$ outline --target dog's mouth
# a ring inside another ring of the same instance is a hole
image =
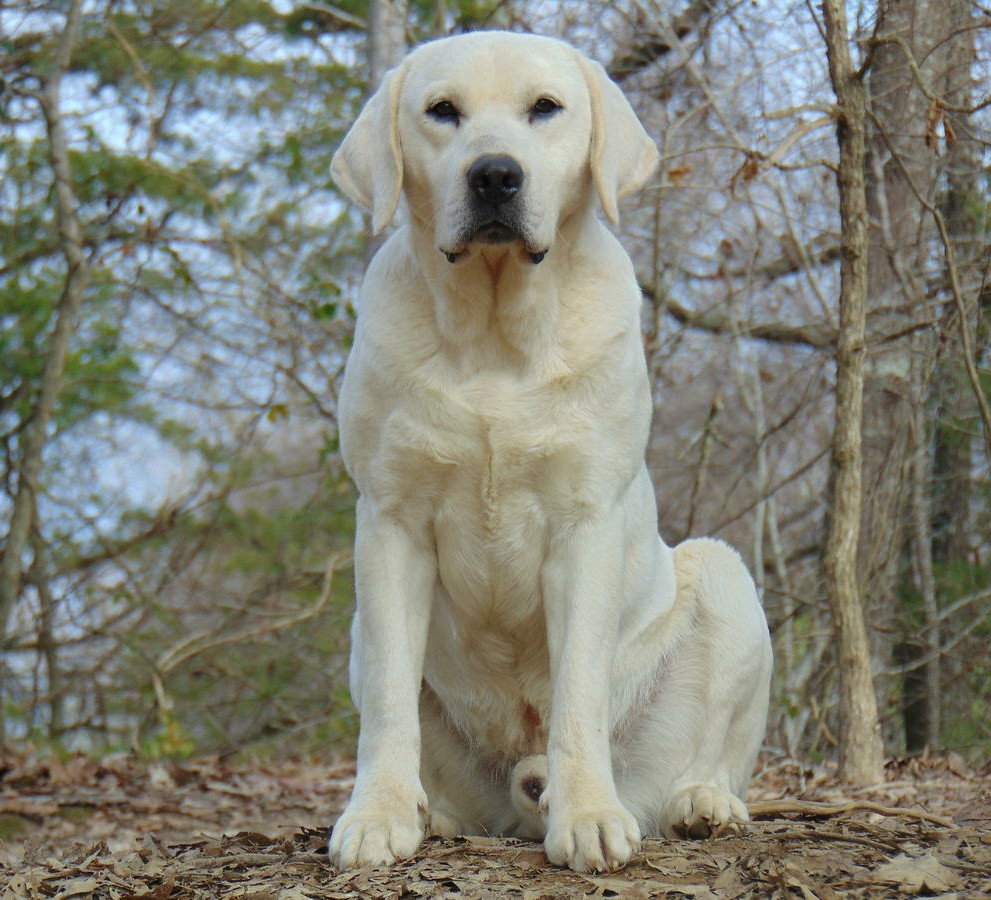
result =
[[[522,244],[525,251],[534,265],[539,264],[545,257],[547,250],[533,248],[527,235],[519,227],[499,220],[493,219],[465,230],[459,237],[456,247],[449,249],[443,247],[439,248],[452,265],[467,254],[469,244],[476,243],[490,245],[500,245],[518,242]]]
[[[494,220],[483,224],[476,229],[470,239],[481,243],[497,245],[522,240],[522,236],[513,228],[502,222]]]

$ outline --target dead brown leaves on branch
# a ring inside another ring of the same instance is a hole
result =
[[[938,154],[939,152],[940,139],[944,139],[947,150],[956,142],[956,134],[948,117],[944,106],[938,99],[933,98],[928,106],[925,139],[926,146]]]
[[[829,769],[778,760],[764,766],[750,795],[755,820],[746,831],[703,842],[648,841],[634,862],[618,874],[582,875],[549,866],[539,844],[485,837],[428,841],[414,858],[391,868],[336,873],[326,862],[326,834],[353,785],[353,765],[305,762],[232,766],[217,760],[143,764],[127,757],[98,762],[79,757],[62,761],[9,756],[0,765],[0,894],[10,898],[91,897],[162,900],[215,897],[272,898],[519,898],[598,897],[649,898],[880,897],[945,894],[985,897],[991,890],[991,793],[986,774],[971,771],[956,757],[889,762],[885,783],[850,795]]]

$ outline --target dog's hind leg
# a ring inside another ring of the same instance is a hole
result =
[[[625,728],[616,737],[612,748],[618,793],[648,836],[705,837],[748,817],[743,798],[764,735],[772,664],[770,638],[753,582],[739,556],[725,544],[710,540],[692,540],[674,549],[680,603],[689,602],[694,620],[686,636],[660,665],[644,706],[632,711]]]

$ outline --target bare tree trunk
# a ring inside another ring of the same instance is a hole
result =
[[[406,51],[406,25],[408,18],[408,0],[372,0],[369,23],[368,46],[369,73],[368,92],[372,93],[378,86],[386,72],[401,61]]]
[[[36,97],[45,117],[49,148],[49,158],[54,174],[59,233],[67,268],[65,283],[55,311],[55,323],[48,343],[41,380],[31,416],[23,432],[11,518],[0,564],[0,640],[5,641],[9,619],[20,595],[24,568],[24,559],[32,530],[39,472],[53,412],[62,385],[65,360],[88,275],[72,184],[67,143],[60,111],[60,91],[62,79],[68,68],[81,23],[81,0],[73,0],[60,41],[54,67],[44,91]]]
[[[863,503],[861,474],[863,396],[865,373],[866,295],[868,279],[868,219],[865,174],[867,95],[862,73],[853,69],[844,0],[824,0],[823,6],[830,77],[837,99],[838,180],[842,235],[841,291],[839,304],[840,324],[836,353],[836,412],[831,461],[833,491],[825,560],[829,598],[837,630],[841,703],[840,718],[840,774],[854,784],[865,785],[882,780],[882,748],[868,642],[858,578],[857,556]]]
[[[446,0],[436,0],[435,5],[433,28],[434,34],[438,36],[444,35],[446,31],[446,27],[447,9]]]
[[[920,680],[923,688],[922,723],[923,746],[938,747],[941,728],[941,681],[939,620],[933,559],[931,499],[932,470],[930,433],[927,420],[924,394],[917,398],[913,428],[913,468],[911,504],[912,512],[912,553],[917,586],[922,602],[925,630],[920,649],[925,658]],[[906,748],[910,753],[920,748],[910,741],[906,721]]]
[[[871,223],[868,272],[868,310],[871,324],[865,388],[864,445],[865,502],[859,562],[871,626],[872,648],[879,670],[887,669],[892,640],[905,613],[899,602],[899,575],[917,569],[918,559],[906,562],[905,555],[921,549],[913,539],[911,500],[916,457],[913,439],[914,404],[926,396],[935,348],[931,330],[918,329],[931,316],[924,276],[936,231],[914,190],[932,199],[937,181],[936,155],[926,142],[928,99],[916,81],[916,73],[930,80],[942,55],[936,50],[948,31],[941,0],[878,0],[878,28],[872,44],[872,62],[868,78],[870,125],[868,138],[867,197]],[[894,697],[895,691],[883,678],[876,684],[881,697]],[[926,717],[924,692],[916,706]]]
[[[371,95],[377,88],[388,70],[399,64],[406,52],[406,26],[408,19],[408,0],[372,0],[369,19],[369,29],[367,37],[368,73],[367,95]],[[386,238],[383,234],[369,238],[365,248],[364,260],[366,267]],[[366,227],[366,232],[370,232],[370,228]]]
[[[930,435],[921,408],[928,398],[937,351],[934,329],[921,327],[934,317],[925,279],[917,276],[929,266],[937,230],[929,209],[935,203],[941,166],[936,131],[941,109],[937,93],[951,105],[960,105],[970,81],[973,32],[965,27],[971,8],[955,0],[888,0],[879,4],[879,25],[869,83],[873,128],[869,143],[868,202],[873,225],[868,290],[874,348],[869,356],[865,397],[865,481],[870,499],[865,511],[861,561],[875,629],[876,658],[888,658],[887,636],[906,628],[892,617],[898,612],[902,621],[914,619],[917,611],[899,605],[899,571],[913,574],[927,628],[922,641],[908,629],[898,661],[915,666],[902,680],[903,700],[906,750],[939,745],[941,703],[938,612],[932,560]],[[950,515],[966,517],[967,497]],[[969,471],[969,454],[961,467]]]
[[[980,144],[973,136],[972,115],[958,111],[972,108],[977,61],[974,23],[980,20],[971,0],[947,0],[948,31],[954,38],[948,49],[942,93],[945,98],[947,139],[945,148],[946,187],[940,203],[967,300],[968,326],[975,331],[981,316],[981,291],[987,289],[988,265],[985,240],[978,222],[984,205],[981,196]],[[976,437],[969,424],[976,416],[975,399],[967,378],[959,332],[958,309],[950,302],[941,315],[941,351],[932,382],[932,405],[934,412],[930,517],[933,562],[945,573],[953,565],[965,565],[970,557],[976,512],[973,464]],[[939,618],[928,627],[929,654],[937,664],[929,674],[930,705],[945,719],[944,706],[951,710],[954,703],[943,695],[944,661],[937,655],[943,638]],[[938,731],[929,739],[932,746],[939,745],[940,735]],[[946,283],[951,284],[952,275],[947,266]]]
[[[63,732],[64,718],[64,688],[59,656],[59,645],[55,627],[57,601],[50,589],[50,580],[46,565],[45,548],[39,535],[34,535],[34,559],[28,577],[37,588],[39,603],[39,617],[37,625],[37,642],[45,667],[46,689],[41,700],[48,708],[48,737],[50,741],[57,741]]]
[[[975,415],[973,398],[959,353],[963,352],[958,339],[957,310],[950,303],[943,317],[941,338],[945,343],[933,383],[934,400],[942,417],[936,424],[934,458],[935,478],[933,512],[934,552],[941,563],[968,558],[973,515],[972,456],[975,438],[964,423]],[[977,222],[981,208],[981,185],[980,144],[971,135],[969,116],[950,109],[946,116],[955,139],[946,143],[946,188],[941,204],[964,290],[968,296],[970,325],[973,330],[979,318],[980,292],[986,277],[986,248]],[[957,35],[949,51],[944,92],[947,106],[964,110],[973,103],[973,75],[976,58],[973,28],[967,27],[975,16],[970,0],[948,0],[951,33]]]

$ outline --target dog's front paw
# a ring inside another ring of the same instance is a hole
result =
[[[329,845],[329,852],[332,863],[340,870],[361,866],[389,865],[400,859],[412,856],[424,839],[427,820],[426,798],[418,802],[414,799],[403,802],[375,803],[352,802],[334,826]]]
[[[554,805],[550,805],[548,830],[544,843],[546,855],[552,864],[567,866],[578,872],[600,872],[618,869],[625,865],[640,847],[640,830],[635,820],[623,806],[618,804],[594,809],[577,809],[561,815],[555,813]]]
[[[747,822],[749,817],[746,807],[742,801],[731,793],[708,782],[690,785],[675,794],[666,807],[662,819],[662,829],[666,837],[673,837],[703,839],[720,834],[729,827]]]

